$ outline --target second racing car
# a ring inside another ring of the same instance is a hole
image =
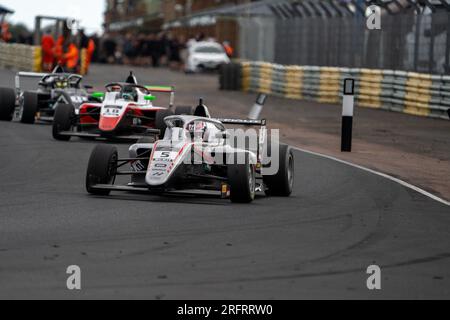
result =
[[[106,86],[106,93],[100,92],[92,93],[93,97],[101,100],[101,102],[88,102],[81,105],[78,114],[70,104],[61,104],[57,107],[53,124],[53,137],[57,140],[67,141],[74,137],[114,140],[137,140],[144,136],[163,136],[166,128],[164,120],[167,116],[179,114],[193,114],[201,116],[209,116],[209,112],[206,106],[200,104],[197,108],[185,107],[174,107],[174,87],[143,86],[139,84],[133,74],[131,73],[125,82],[111,83]],[[170,93],[169,107],[154,106],[153,102],[157,99],[152,93]]]

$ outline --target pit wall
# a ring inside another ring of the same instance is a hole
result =
[[[342,98],[343,82],[345,78],[352,78],[356,80],[355,91],[355,101],[358,106],[400,112],[413,115],[444,119],[448,119],[447,111],[450,107],[450,76],[433,75],[401,71],[305,66],[286,66],[274,64],[257,62],[242,62],[221,68],[221,89],[227,90],[234,89],[250,92],[259,92],[290,99],[309,100],[325,103],[340,103]]]

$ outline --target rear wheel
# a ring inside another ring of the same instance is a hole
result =
[[[245,164],[234,164],[228,165],[228,182],[230,186],[230,198],[232,202],[237,203],[248,203],[252,202],[255,198],[256,190],[256,181],[255,166],[249,163],[248,155],[246,155],[246,159]]]
[[[60,134],[65,131],[69,131],[72,127],[73,119],[75,114],[74,107],[68,104],[58,104],[57,109],[56,107],[53,123],[52,132],[54,139],[62,141],[69,141],[71,138],[71,136],[65,135]]]
[[[38,111],[38,96],[36,93],[32,92],[24,92],[23,96],[21,100],[21,103],[19,111],[19,118],[20,122],[27,124],[34,124],[37,111]]]
[[[13,89],[7,88],[0,88],[0,120],[3,121],[10,121],[13,119],[13,115],[15,108],[15,103],[16,99],[15,92]]]
[[[262,178],[267,189],[265,190],[266,195],[271,196],[288,197],[292,194],[294,182],[294,176],[295,170],[294,165],[295,161],[292,149],[288,146],[283,144],[279,146],[279,167],[277,173],[274,175],[267,175]]]
[[[103,184],[110,185],[114,183],[117,171],[118,153],[116,148],[112,146],[108,145],[99,145],[95,147],[92,153],[89,161],[88,168],[86,176],[86,188],[88,193],[96,195],[109,195],[111,191],[95,188],[95,185]]]
[[[165,110],[161,110],[156,113],[155,126],[156,129],[160,130],[160,138],[162,138],[164,137],[167,126],[164,120],[167,117],[174,115],[172,111],[173,110],[167,109]]]

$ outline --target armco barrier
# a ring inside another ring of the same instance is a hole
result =
[[[241,90],[253,92],[259,92],[287,98],[312,100],[323,103],[340,103],[342,96],[342,87],[344,78],[352,78],[356,80],[355,95],[357,106],[382,109],[420,116],[448,119],[447,113],[450,108],[450,76],[430,75],[401,71],[305,66],[287,66],[258,62],[235,63],[221,69],[221,90]],[[239,70],[233,72],[229,70]]]
[[[0,43],[0,68],[11,68],[16,69],[22,71],[30,71],[39,72],[41,69],[41,48],[37,46],[33,46],[20,44],[12,44]]]

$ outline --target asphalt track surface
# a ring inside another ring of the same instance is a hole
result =
[[[166,197],[115,193],[110,197],[87,196],[84,187],[85,172],[90,153],[96,143],[77,139],[69,143],[53,141],[49,126],[1,122],[0,130],[0,298],[56,298],[73,299],[114,298],[184,299],[265,299],[366,298],[370,299],[391,298],[450,298],[450,208],[386,179],[352,167],[313,155],[296,152],[296,183],[292,198],[259,198],[251,205],[235,205],[226,200],[203,197]],[[66,290],[66,267],[77,264],[82,270],[82,291]],[[382,291],[368,291],[366,268],[374,263],[382,268]],[[118,145],[121,154],[126,154],[127,145]]]

